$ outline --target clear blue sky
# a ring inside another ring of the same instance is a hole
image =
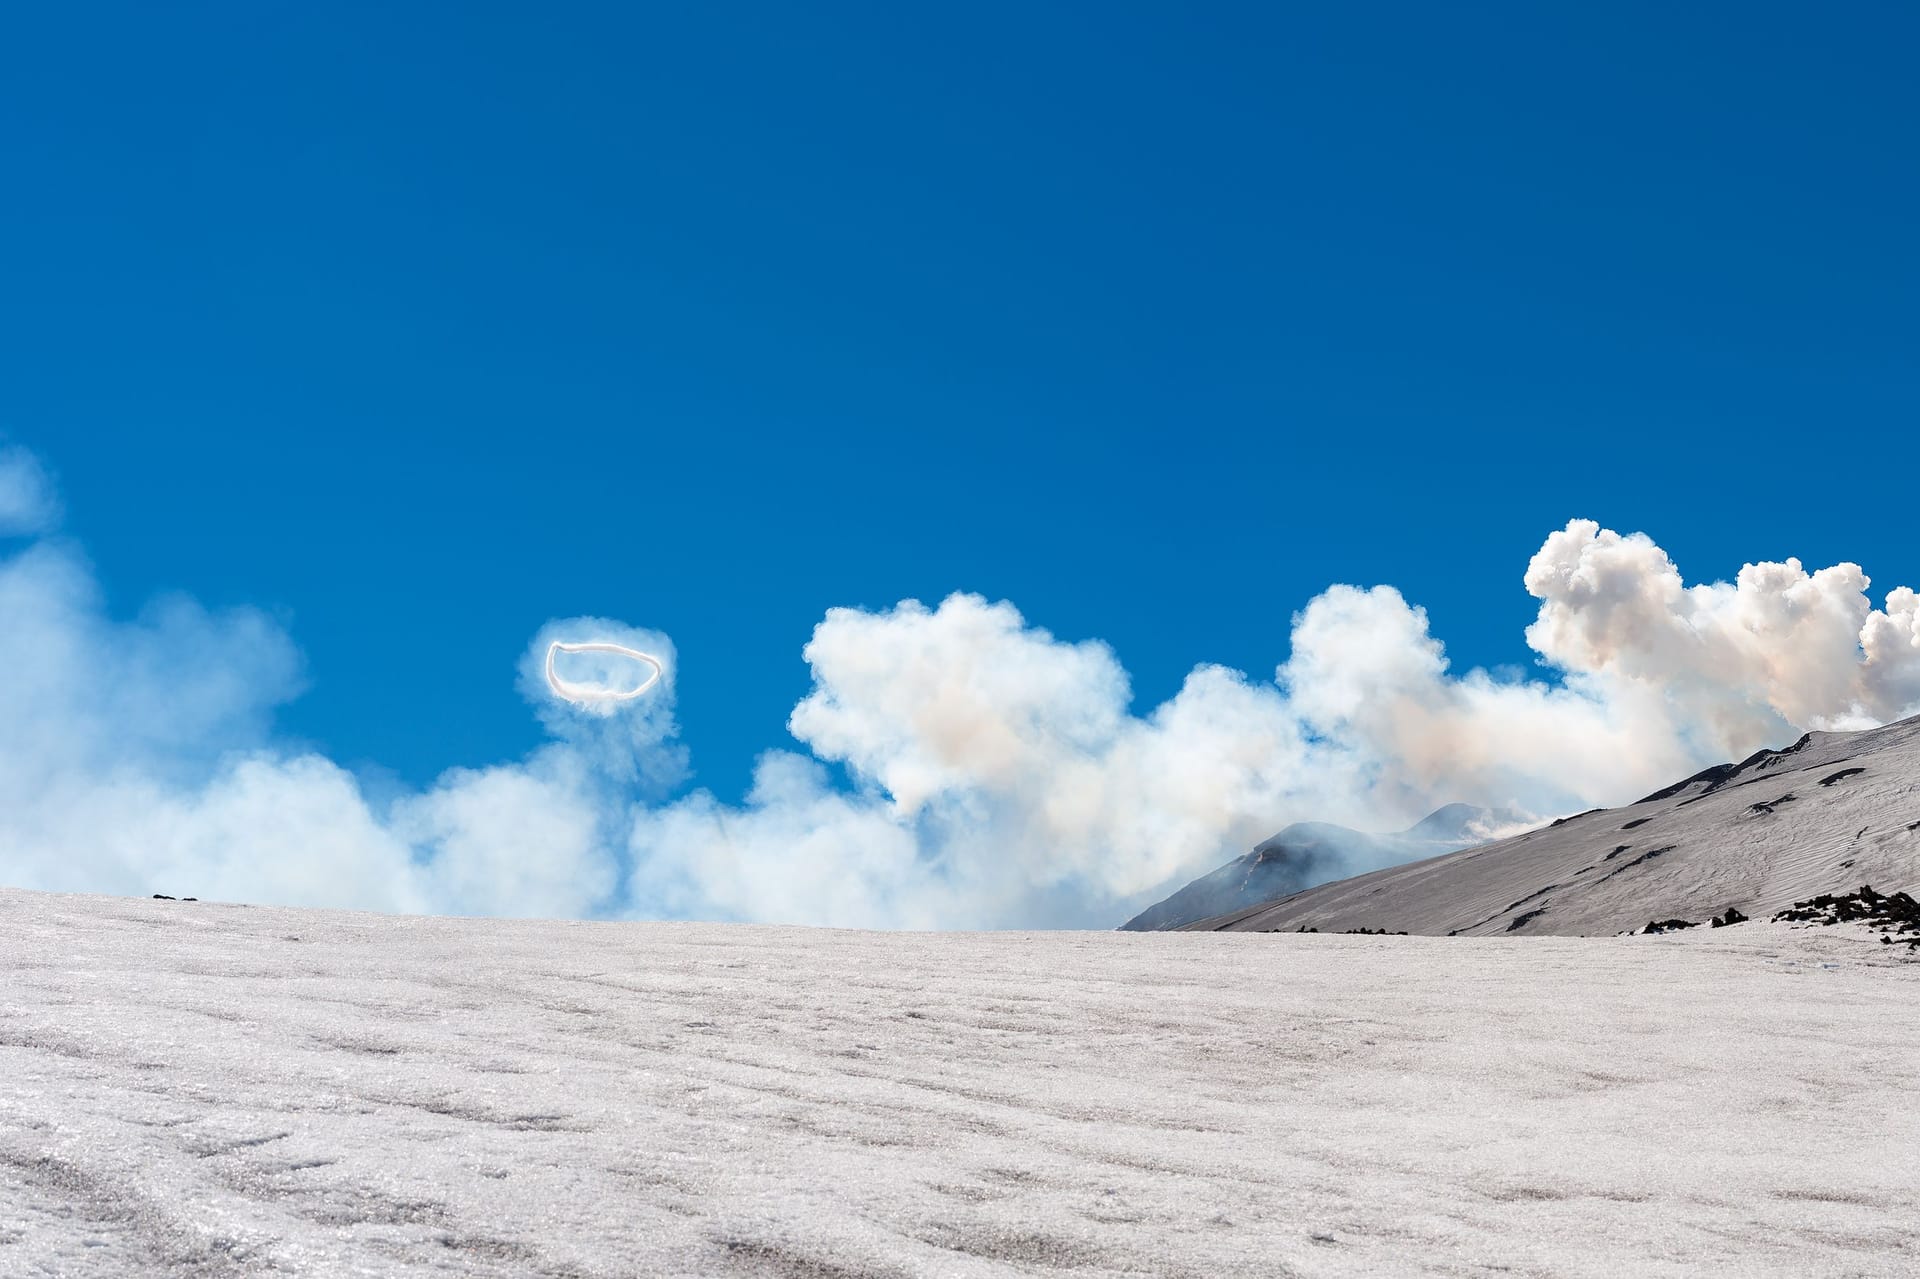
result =
[[[1392,583],[1429,608],[1458,665],[1526,662],[1521,569],[1544,535],[1575,515],[1654,534],[1691,578],[1729,576],[1750,558],[1857,559],[1884,587],[1920,579],[1916,515],[1920,258],[1915,9],[1906,5],[1429,5],[1019,5],[184,5],[16,6],[0,39],[0,427],[59,470],[70,518],[123,611],[161,589],[279,608],[308,657],[312,687],[283,723],[348,762],[376,761],[410,779],[519,754],[539,733],[512,685],[512,664],[548,617],[599,614],[670,632],[681,649],[681,714],[699,780],[733,796],[808,682],[798,651],[826,607],[979,590],[1065,637],[1111,641],[1150,705],[1203,659],[1270,674],[1294,610],[1330,582]],[[431,687],[407,688],[397,651],[443,645]]]

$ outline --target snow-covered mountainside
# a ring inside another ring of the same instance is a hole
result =
[[[1165,930],[1257,905],[1355,870],[1407,862],[1487,842],[1494,831],[1513,828],[1519,822],[1518,814],[1450,803],[1404,832],[1372,834],[1325,822],[1293,823],[1246,854],[1191,882],[1120,926],[1127,931]]]
[[[1187,925],[1197,931],[1263,931],[1377,929],[1448,935],[1528,934],[1607,935],[1673,917],[1701,923],[1732,908],[1757,920],[1807,897],[1870,885],[1882,891],[1920,889],[1920,717],[1860,733],[1810,733],[1791,746],[1711,768],[1622,809],[1591,811],[1496,843],[1307,889],[1274,901]]]
[[[1920,1262],[1920,962],[1849,925],[1801,930],[1767,922],[1659,937],[1485,940],[1168,933],[886,934],[727,925],[598,924],[393,917],[0,891],[0,1275],[230,1279],[246,1276],[734,1276],[785,1279],[935,1276],[1779,1275],[1911,1276]]]

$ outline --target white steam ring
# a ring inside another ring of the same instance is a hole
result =
[[[575,703],[626,701],[639,697],[654,685],[664,673],[663,663],[652,655],[626,646],[602,641],[575,643],[555,641],[550,644],[546,657],[545,675],[551,689],[557,696]],[[570,683],[559,676],[555,668],[555,658],[562,652],[570,653],[587,652],[610,653],[643,662],[653,667],[651,673],[636,687],[630,690],[622,690]]]

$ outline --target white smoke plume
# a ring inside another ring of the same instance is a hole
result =
[[[1624,536],[1578,519],[1550,537],[1528,567],[1526,589],[1544,603],[1526,638],[1546,661],[1566,671],[1646,693],[1664,693],[1680,718],[1724,744],[1748,743],[1790,724],[1825,729],[1869,727],[1909,713],[1920,698],[1920,600],[1904,586],[1889,593],[1883,611],[1870,607],[1868,577],[1857,564],[1843,563],[1808,574],[1798,560],[1744,565],[1734,582],[1687,587],[1668,555],[1643,534]]]
[[[1548,538],[1524,577],[1541,608],[1526,637],[1551,677],[1525,681],[1452,670],[1423,613],[1389,587],[1331,587],[1295,616],[1290,652],[1269,681],[1202,664],[1165,704],[1136,710],[1120,659],[1099,641],[1066,642],[1028,623],[1012,605],[965,594],[873,612],[830,609],[804,650],[814,683],[787,723],[800,748],[768,752],[744,801],[678,791],[688,773],[674,718],[675,650],[666,636],[598,618],[562,619],[538,630],[520,662],[519,682],[548,739],[516,764],[448,771],[426,790],[375,799],[348,769],[275,739],[272,711],[300,691],[300,658],[290,639],[264,615],[162,599],[128,622],[113,619],[77,546],[53,533],[59,504],[37,461],[17,451],[0,456],[0,521],[28,540],[0,559],[0,881],[30,887],[462,913],[716,918],[891,927],[1106,926],[1296,819],[1317,818],[1384,831],[1455,799],[1552,813],[1631,799],[1697,768],[1815,728],[1872,724],[1920,710],[1920,600],[1903,587],[1873,609],[1862,570],[1849,563],[1807,574],[1798,563],[1747,565],[1733,583],[1688,586],[1656,544],[1578,520]],[[544,675],[550,643],[591,638],[660,656],[660,682],[633,702],[561,700]]]

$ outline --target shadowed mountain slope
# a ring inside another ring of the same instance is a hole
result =
[[[1789,747],[1708,769],[1620,810],[1593,810],[1511,838],[1315,887],[1186,925],[1196,931],[1263,931],[1387,929],[1423,934],[1612,934],[1670,918],[1703,921],[1732,907],[1756,919],[1814,895],[1870,884],[1884,891],[1920,887],[1920,716],[1879,728],[1855,733],[1810,733]]]
[[[1397,864],[1484,843],[1497,830],[1513,828],[1521,819],[1515,813],[1450,803],[1402,833],[1370,834],[1329,823],[1305,822],[1292,824],[1244,855],[1195,880],[1120,926],[1123,931],[1154,931],[1175,929],[1190,923],[1264,903],[1342,874],[1377,866]]]

